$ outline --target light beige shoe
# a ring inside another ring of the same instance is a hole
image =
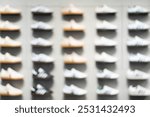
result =
[[[0,14],[20,14],[22,12],[20,10],[12,7],[8,5],[1,7],[0,8]]]
[[[11,23],[8,21],[1,21],[0,24],[0,31],[16,31],[20,30],[20,27]]]

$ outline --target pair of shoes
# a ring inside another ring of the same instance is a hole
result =
[[[97,6],[95,10],[97,14],[114,14],[118,12],[114,9],[106,5],[100,5],[102,6]]]
[[[7,84],[5,85],[7,86],[0,85],[0,96],[21,96],[22,94],[22,90],[19,89],[12,86],[13,85]]]
[[[47,55],[40,53],[42,54],[37,54],[33,53],[32,60],[33,62],[37,62],[48,63],[54,62],[54,59],[51,57],[50,57]]]
[[[150,90],[145,88],[139,85],[135,86],[130,85],[132,86],[129,86],[129,90],[128,88],[129,92],[129,95],[132,96],[150,96]]]
[[[6,69],[8,70],[2,69],[1,68],[0,77],[3,81],[4,80],[23,80],[23,75],[19,73],[11,68]]]
[[[52,26],[51,26],[48,24],[40,21],[36,23],[31,25],[31,28],[34,30],[52,30],[53,29]]]
[[[120,76],[119,75],[105,68],[104,70],[100,71],[96,74],[97,78],[102,79],[116,79]]]
[[[100,95],[117,95],[119,92],[119,90],[112,88],[106,85],[102,86],[104,87],[100,86],[98,87],[96,91],[97,94]]]
[[[96,28],[99,30],[117,30],[117,26],[114,25],[104,20],[102,21],[100,21],[96,24]]]
[[[84,79],[88,76],[84,73],[79,71],[74,68],[73,68],[70,70],[66,69],[64,73],[64,76],[69,79],[75,78],[76,79]]]
[[[0,47],[20,47],[21,45],[21,43],[17,41],[15,41],[9,37],[7,36],[4,38],[0,37]]]
[[[150,12],[148,10],[140,6],[134,5],[136,6],[129,7],[128,9],[128,13],[131,14],[144,14]]]
[[[34,46],[47,47],[52,46],[52,43],[49,41],[42,38],[36,38],[38,39],[34,39],[31,41],[31,45]]]
[[[37,71],[33,70],[32,69],[33,78],[39,80],[48,80],[53,78],[53,75],[46,73],[46,72],[43,68],[39,68]]]
[[[145,80],[149,78],[150,77],[149,74],[146,73],[142,71],[135,69],[136,70],[131,71],[133,70],[128,70],[127,73],[127,78],[130,80]]]
[[[87,91],[78,87],[74,85],[69,85],[71,86],[65,85],[63,89],[63,93],[69,95],[73,95],[80,96],[88,94],[87,93]]]
[[[43,86],[41,84],[37,84],[36,86],[31,88],[31,92],[33,95],[37,95],[42,96],[48,95],[52,93],[53,92],[47,89]]]
[[[139,47],[148,46],[150,43],[150,42],[143,39],[137,36],[136,35],[133,39],[129,39],[127,43],[127,46],[132,47],[136,46]]]
[[[62,14],[65,15],[82,15],[83,13],[83,11],[75,6],[74,4],[70,4],[68,8],[64,8],[62,11]]]
[[[138,53],[136,54],[131,54],[129,57],[129,61],[132,62],[144,62],[142,63],[146,62],[150,62],[150,57],[148,56],[143,55],[143,54]]]
[[[128,29],[131,30],[148,30],[150,28],[149,25],[146,24],[138,20],[135,20],[134,22],[128,25]]]
[[[14,8],[9,5],[5,5],[7,6],[0,7],[0,14],[20,14],[22,12],[18,9]]]
[[[100,37],[100,39],[95,40],[95,46],[104,46],[109,47],[116,46],[118,44],[116,42],[112,40],[105,37]]]
[[[20,30],[20,27],[11,23],[8,21],[0,21],[0,31],[16,31]]]
[[[100,62],[109,63],[113,63],[117,62],[118,59],[117,58],[110,55],[104,52],[103,52],[100,54],[97,53],[95,56],[95,58],[96,62]]]
[[[83,42],[81,41],[79,41],[75,39],[71,36],[67,37],[69,38],[63,40],[61,44],[62,48],[80,48],[84,46]]]
[[[32,13],[37,14],[50,14],[54,12],[47,7],[45,6],[35,6],[37,7],[33,7],[31,10]]]
[[[64,31],[84,31],[84,26],[80,24],[78,24],[75,20],[71,20],[71,21],[67,23],[64,27]]]
[[[86,59],[83,57],[79,55],[74,52],[71,54],[65,54],[64,59],[64,63],[67,64],[85,64],[86,63]]]
[[[21,62],[21,58],[14,56],[8,53],[2,54],[1,52],[0,55],[0,63],[20,63]]]

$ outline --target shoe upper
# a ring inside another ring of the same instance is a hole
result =
[[[32,39],[31,44],[34,46],[51,46],[52,44],[53,43],[49,43],[51,42],[42,38],[38,38],[33,40]]]
[[[83,11],[75,6],[74,4],[70,4],[68,8],[64,8],[63,11],[63,13],[67,12],[72,13],[83,13]]]
[[[44,6],[37,6],[31,9],[32,14],[33,13],[52,13],[52,9],[51,11],[48,7]]]
[[[139,53],[135,54],[131,54],[129,57],[129,61],[134,62],[150,62],[150,57],[148,56],[143,55]]]
[[[3,7],[0,7],[0,12],[4,12],[5,14],[5,12],[14,13],[18,13],[22,12],[18,9],[14,8],[9,5],[7,5]]]
[[[150,12],[146,9],[140,6],[134,5],[136,6],[129,7],[128,9],[128,13],[146,13]]]
[[[31,28],[34,29],[47,30],[52,30],[52,28],[49,24],[39,21],[41,22],[38,22],[34,24],[31,25]]]
[[[96,11],[95,9],[96,13],[116,13],[117,11],[115,9],[111,8],[110,7],[106,5],[104,5],[96,7]]]

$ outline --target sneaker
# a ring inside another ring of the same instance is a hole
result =
[[[107,69],[102,70],[104,71],[100,71],[95,75],[100,79],[116,79],[120,76],[119,75]]]
[[[110,8],[110,7],[106,5],[104,5],[96,7],[96,10],[95,10],[97,14],[110,14],[118,12],[114,9],[112,8]]]
[[[31,28],[35,30],[52,30],[53,29],[49,24],[42,22],[38,22],[36,23],[31,25]]]
[[[9,5],[5,5],[7,6],[0,7],[0,14],[20,14],[21,11],[18,9],[14,8]]]
[[[100,62],[109,63],[115,63],[118,59],[117,58],[110,55],[104,52],[100,53],[102,54],[96,54],[95,58],[96,62]]]
[[[23,79],[23,75],[12,69],[13,68],[11,68],[6,69],[8,70],[2,69],[0,73],[0,78],[3,80],[22,80]]]
[[[132,96],[150,96],[150,90],[143,87],[139,85],[135,86],[135,87],[131,85],[131,87],[130,85],[128,91],[129,89],[129,95]]]
[[[37,14],[51,14],[53,11],[48,8],[49,7],[43,6],[37,6],[31,9],[31,11],[32,13]]]
[[[110,39],[104,37],[100,37],[102,38],[95,40],[95,45],[98,46],[106,46],[107,47],[116,46],[118,44],[116,42]]]
[[[64,8],[62,11],[62,14],[65,15],[82,15],[83,13],[83,11],[75,6],[74,4],[70,4],[68,8]]]
[[[82,26],[82,25],[77,23],[75,20],[72,20],[64,26],[64,31],[83,31],[84,30],[84,26]]]
[[[64,73],[64,76],[69,79],[69,78],[73,79],[71,78],[80,79],[84,79],[88,76],[86,74],[77,70],[73,68],[70,70],[66,69]]]
[[[129,57],[129,61],[132,62],[150,62],[150,57],[148,56],[143,55],[143,54],[138,53],[136,54],[131,54]]]
[[[146,24],[140,21],[136,20],[135,19],[134,23],[129,24],[128,27],[129,30],[148,30],[149,29],[149,25]]]
[[[127,46],[131,47],[138,46],[136,47],[141,46],[141,47],[144,46],[148,46],[150,44],[149,41],[147,41],[137,36],[135,36],[134,39],[129,39],[127,43]]]
[[[38,39],[34,39],[31,41],[31,45],[34,46],[47,47],[52,46],[52,43],[49,41],[42,38],[36,38]]]
[[[102,87],[97,88],[96,93],[99,95],[117,95],[119,92],[119,90],[112,88],[108,86],[105,85]]]
[[[71,54],[65,54],[64,59],[64,63],[67,64],[82,64],[86,63],[86,59],[83,57],[79,55],[74,52]]]
[[[139,13],[137,14],[142,13],[146,13],[150,12],[146,9],[140,6],[134,5],[136,6],[133,6],[128,8],[128,13],[130,14],[132,14]]]
[[[117,30],[117,26],[114,25],[104,20],[105,21],[98,22],[96,26],[97,29],[100,30]]]
[[[84,46],[83,42],[75,39],[73,37],[69,36],[68,38],[63,40],[61,44],[62,48],[79,48]]]
[[[133,70],[135,71],[129,70],[127,72],[127,78],[130,80],[145,80],[149,78],[150,76],[146,73],[142,71],[138,70]]]
[[[37,62],[48,63],[54,62],[54,59],[51,57],[47,55],[40,53],[42,54],[37,54],[33,53],[32,60],[33,62]]]
[[[87,91],[78,87],[74,85],[70,85],[70,86],[65,85],[63,89],[63,93],[65,94],[72,95],[80,96],[88,94],[87,93]]]

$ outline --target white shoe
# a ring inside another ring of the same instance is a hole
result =
[[[132,62],[150,62],[150,57],[148,56],[143,55],[143,54],[138,53],[136,54],[131,54],[129,57],[129,61]]]
[[[96,13],[100,14],[104,14],[115,13],[117,12],[115,9],[111,8],[110,7],[106,5],[104,5],[96,7],[96,11],[95,9]]]
[[[72,95],[70,94],[80,96],[88,94],[87,93],[87,91],[78,87],[74,85],[70,85],[70,86],[65,85],[63,89],[63,93],[65,94],[69,94]]]
[[[105,62],[109,63],[113,63],[117,61],[118,59],[117,58],[110,55],[104,52],[103,52],[100,54],[97,53],[95,56],[96,63],[97,62],[104,62],[105,64]]]
[[[36,38],[38,39],[34,39],[31,41],[31,45],[34,46],[40,46],[45,47],[52,46],[52,43],[49,41],[42,38]]]
[[[32,30],[33,29],[46,30],[52,30],[53,29],[49,24],[42,22],[38,22],[36,23],[31,25]]]
[[[75,20],[71,20],[71,21],[67,23],[64,27],[64,31],[83,31],[84,30],[84,26],[80,24],[78,24]]]
[[[20,27],[11,23],[8,21],[0,21],[0,30],[11,30],[9,31],[13,30],[11,31],[16,30],[20,30]]]
[[[95,45],[98,46],[104,46],[108,47],[112,46],[116,46],[118,44],[116,42],[110,39],[104,37],[100,37],[100,39],[95,40]]]
[[[99,95],[117,95],[119,92],[119,90],[115,89],[105,85],[105,86],[97,88],[96,93]]]
[[[31,9],[32,14],[33,13],[37,13],[38,15],[38,13],[45,14],[49,14],[53,12],[53,11],[48,8],[49,7],[43,6],[37,6]]]
[[[77,40],[70,36],[68,38],[63,40],[61,44],[62,47],[65,48],[74,48],[83,47],[84,45],[82,41]]]
[[[148,46],[150,44],[149,41],[147,41],[137,36],[136,36],[132,39],[128,40],[127,45],[128,46]]]
[[[149,25],[146,24],[140,21],[136,20],[135,19],[134,23],[129,24],[128,27],[129,30],[148,30],[149,29]]]
[[[100,30],[117,30],[117,26],[114,25],[104,20],[105,21],[98,22],[96,26],[97,29]]]
[[[3,7],[0,7],[0,14],[20,14],[21,11],[18,9],[12,7],[8,5],[7,5]]]
[[[129,7],[128,9],[128,13],[132,14],[135,13],[146,13],[150,12],[146,9],[140,6],[134,5],[136,6]]]
[[[150,90],[143,87],[139,85],[138,85],[135,87],[131,85],[131,87],[130,85],[128,91],[129,89],[129,95],[132,96],[150,96]]]
[[[67,78],[72,78],[79,79],[83,79],[87,77],[88,76],[84,73],[77,70],[73,68],[70,70],[66,69],[64,73],[64,76]]]
[[[116,79],[120,76],[119,75],[107,69],[102,70],[104,71],[100,71],[95,75],[100,79],[104,79],[102,78],[107,79]]]

